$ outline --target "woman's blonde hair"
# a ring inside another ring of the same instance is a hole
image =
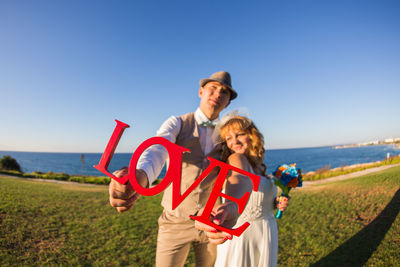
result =
[[[223,145],[222,158],[225,162],[231,153],[228,148],[226,144],[225,138],[228,134],[230,130],[244,131],[249,135],[250,141],[249,148],[247,152],[246,151],[246,156],[254,170],[259,169],[264,176],[266,175],[266,170],[267,168],[264,162],[265,151],[264,146],[264,138],[263,136],[251,120],[245,117],[241,116],[235,116],[228,119],[220,128],[220,136],[223,141]]]

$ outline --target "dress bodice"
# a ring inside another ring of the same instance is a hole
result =
[[[250,196],[248,200],[247,204],[243,212],[239,217],[238,224],[242,222],[254,220],[267,217],[274,216],[273,211],[274,207],[273,206],[274,200],[276,197],[277,192],[276,187],[271,179],[261,176],[260,182],[259,186],[258,191],[253,191]]]
[[[257,192],[252,191],[243,213],[239,217],[237,222],[234,228],[240,227],[245,222],[250,223],[249,227],[239,236],[225,242],[224,244],[218,245],[217,258],[214,267],[276,267],[278,255],[278,229],[276,220],[273,211],[273,204],[277,192],[276,187],[271,179],[265,177],[261,177],[259,187]]]

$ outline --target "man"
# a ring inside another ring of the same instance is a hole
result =
[[[221,71],[213,74],[207,79],[201,79],[198,94],[200,98],[199,108],[193,113],[189,113],[178,117],[173,116],[163,123],[156,135],[163,137],[183,147],[188,148],[191,152],[182,154],[182,167],[181,192],[184,192],[207,167],[209,163],[207,156],[221,160],[221,145],[214,144],[213,135],[214,129],[213,125],[218,122],[219,113],[229,105],[231,100],[236,98],[237,94],[231,85],[231,78],[228,72]],[[213,266],[216,256],[216,245],[232,238],[230,234],[223,232],[216,232],[213,228],[197,224],[198,228],[206,231],[207,235],[202,231],[195,228],[195,223],[188,215],[194,215],[199,213],[206,203],[218,174],[218,169],[214,169],[188,196],[174,211],[171,207],[172,201],[172,185],[165,190],[162,202],[164,210],[159,219],[159,229],[157,243],[156,266],[183,266],[190,249],[190,245],[193,244],[196,257],[196,266]],[[158,176],[168,157],[167,151],[162,146],[153,146],[143,153],[137,165],[136,176],[139,183],[144,187],[148,187]],[[110,204],[120,212],[129,210],[133,205],[139,196],[134,190],[130,184],[122,185],[112,179],[109,186]],[[214,207],[214,223],[221,224],[226,227],[233,226],[238,216],[237,205],[233,202],[228,202],[224,204],[219,204]],[[236,186],[230,190],[232,196],[239,198],[247,191],[251,191],[251,182],[243,178],[243,186]],[[114,176],[121,177],[127,175],[128,169],[124,168],[115,172]],[[207,234],[212,234],[212,243],[208,239]]]

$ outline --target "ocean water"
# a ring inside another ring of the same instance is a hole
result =
[[[272,173],[280,164],[289,164],[294,163],[305,172],[312,171],[328,166],[332,168],[360,163],[374,162],[385,159],[389,152],[391,156],[400,154],[400,149],[393,145],[381,145],[377,146],[358,147],[341,149],[335,149],[331,147],[284,149],[267,150],[266,155],[267,173]],[[70,174],[78,174],[100,176],[104,175],[92,166],[98,164],[102,154],[100,153],[54,153],[32,152],[0,151],[0,158],[4,155],[9,155],[16,159],[21,166],[24,172],[29,173],[35,171],[47,172],[51,171],[56,172],[62,172]],[[109,166],[109,171],[112,172],[123,166],[128,166],[132,155],[131,153],[116,153],[112,159]]]

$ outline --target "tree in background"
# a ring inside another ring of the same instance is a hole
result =
[[[0,160],[0,169],[7,170],[12,170],[22,172],[20,166],[16,160],[17,159],[15,159],[8,155],[4,155]]]

